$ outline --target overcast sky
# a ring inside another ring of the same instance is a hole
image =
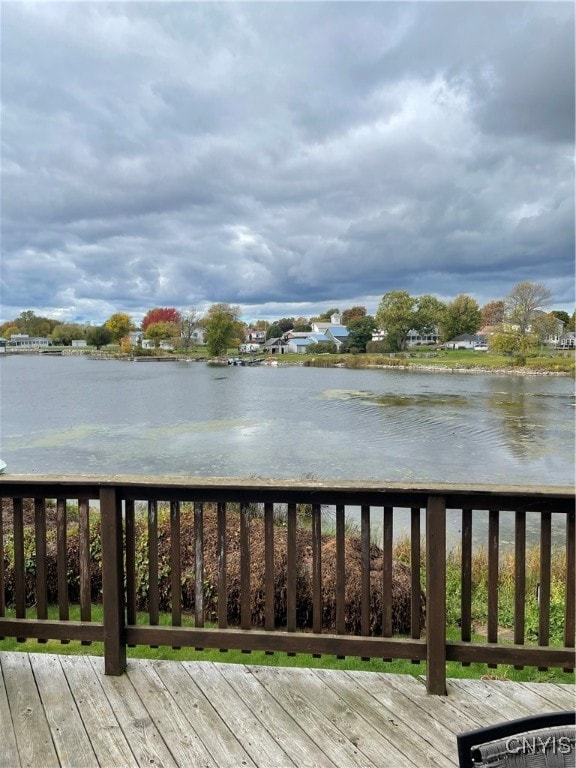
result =
[[[574,310],[574,3],[547,2],[90,3],[19,2],[2,2],[2,270],[2,321],[28,309],[54,318],[101,323],[118,310],[139,319],[151,307],[204,308],[215,302],[240,304],[244,320],[318,314],[328,308],[362,304],[374,313],[383,294],[395,288],[448,300],[466,292],[482,304],[505,296],[521,279],[544,283],[555,297],[550,308]]]

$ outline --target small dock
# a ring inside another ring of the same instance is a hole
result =
[[[126,674],[118,677],[104,676],[104,659],[86,655],[61,655],[0,652],[0,766],[5,768],[98,767],[159,766],[189,768],[276,768],[371,768],[420,768],[457,765],[456,733],[508,719],[549,711],[571,709],[575,706],[574,689],[568,685],[515,683],[489,680],[448,680],[448,696],[427,695],[424,679],[403,675],[197,662],[129,660]]]

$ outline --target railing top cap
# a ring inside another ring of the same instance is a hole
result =
[[[6,474],[0,475],[0,492],[3,485],[33,486],[51,485],[63,488],[70,486],[145,488],[159,487],[176,489],[180,488],[188,490],[217,489],[265,491],[329,491],[346,493],[371,492],[406,494],[462,495],[467,494],[524,496],[529,497],[540,496],[569,498],[575,496],[574,486],[539,486],[488,484],[442,483],[417,483],[337,480],[270,478],[249,477],[245,478],[219,477],[124,475],[94,475],[88,474],[70,475]]]

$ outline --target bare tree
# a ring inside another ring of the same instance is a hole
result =
[[[505,319],[507,323],[516,327],[520,336],[525,336],[529,331],[535,312],[542,309],[548,304],[551,299],[551,293],[544,285],[527,281],[523,281],[515,286],[505,299]]]
[[[187,352],[191,346],[193,346],[194,333],[198,328],[200,324],[201,314],[195,307],[192,307],[186,311],[181,313],[180,320],[180,332],[182,349]]]

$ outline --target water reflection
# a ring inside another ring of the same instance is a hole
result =
[[[499,415],[499,427],[508,447],[515,457],[520,460],[533,460],[542,456],[548,450],[546,429],[547,415],[547,407],[546,398],[537,396],[525,390],[522,380],[513,380],[506,392],[501,392],[494,384],[495,391],[487,398],[487,405]]]

